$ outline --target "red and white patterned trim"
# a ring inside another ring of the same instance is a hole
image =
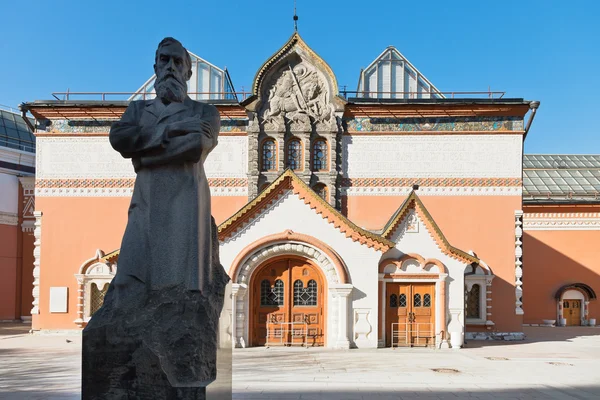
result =
[[[523,226],[525,231],[540,230],[600,230],[600,212],[596,213],[525,213],[523,217],[524,222]]]

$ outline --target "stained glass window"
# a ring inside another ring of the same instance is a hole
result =
[[[302,155],[301,145],[301,141],[297,139],[293,139],[288,142],[287,155],[287,161],[286,163],[287,167],[293,170],[300,170],[302,165],[301,155]]]
[[[390,297],[390,308],[397,308],[398,306],[398,299],[396,294],[392,294]]]
[[[422,305],[421,295],[417,293],[417,294],[414,295],[414,304],[413,302],[414,307],[421,307]]]
[[[314,142],[313,147],[313,171],[322,171],[327,170],[327,142],[323,139],[319,139]]]
[[[480,285],[474,284],[471,289],[467,294],[466,309],[466,318],[481,318],[480,305]]]
[[[262,160],[261,171],[272,171],[276,170],[276,141],[272,139],[268,139],[263,142],[262,149]]]
[[[301,280],[296,280],[294,283],[294,306],[317,306],[317,284],[315,280],[310,280],[305,288]]]
[[[274,285],[272,288],[269,280],[267,278],[261,282],[261,306],[282,306],[284,303],[284,284],[280,279],[276,280]]]

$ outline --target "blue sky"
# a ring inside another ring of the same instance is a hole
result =
[[[600,153],[599,115],[600,69],[600,1],[515,0],[491,1],[411,1],[298,0],[299,32],[306,42],[331,65],[340,85],[355,91],[360,68],[366,66],[389,45],[395,45],[440,91],[505,91],[507,96],[541,101],[541,105],[525,145],[526,153]],[[61,91],[135,91],[152,73],[153,56],[157,43],[165,36],[175,36],[191,51],[220,67],[227,67],[237,90],[248,89],[256,71],[267,58],[286,42],[293,31],[293,0],[205,1],[182,2],[106,0],[100,2],[30,0],[25,7],[18,1],[5,2],[0,10],[2,47],[0,104],[16,107],[20,102],[51,98],[51,93]]]

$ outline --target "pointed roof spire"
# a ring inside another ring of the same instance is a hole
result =
[[[298,18],[296,10],[296,6],[297,0],[294,0],[294,14],[293,18],[294,22],[294,26],[295,32],[298,32],[298,28],[297,24]]]

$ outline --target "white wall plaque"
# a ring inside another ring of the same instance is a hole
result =
[[[68,308],[67,309],[68,295],[68,287],[50,287],[50,313],[66,313]]]

